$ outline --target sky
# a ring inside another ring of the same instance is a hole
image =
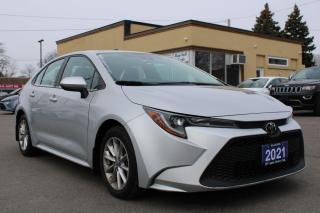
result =
[[[16,61],[18,69],[22,68],[27,64],[31,64],[36,65],[39,61],[39,40],[44,38],[43,47],[43,51],[44,55],[56,49],[56,41],[64,38],[73,35],[125,19],[152,23],[164,25],[186,20],[192,19],[214,23],[223,25],[227,25],[226,19],[231,18],[231,26],[244,29],[251,29],[255,23],[255,19],[260,13],[265,3],[268,2],[271,10],[275,13],[274,18],[283,27],[288,15],[292,10],[294,4],[299,5],[302,14],[309,27],[311,35],[315,37],[314,42],[317,48],[314,53],[320,53],[320,27],[319,23],[320,17],[320,0],[272,0],[268,1],[258,0],[226,0],[222,1],[212,0],[198,0],[194,1],[186,0],[161,0],[157,1],[147,0],[136,0],[132,1],[118,0],[47,0],[0,0],[0,42],[3,43],[7,54]]]

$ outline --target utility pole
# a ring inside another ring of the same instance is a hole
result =
[[[231,20],[229,19],[227,19],[227,23],[228,27],[231,27]]]
[[[45,40],[42,39],[38,41],[40,45],[40,69],[42,66],[42,42]]]

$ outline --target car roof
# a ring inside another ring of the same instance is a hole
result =
[[[81,51],[71,52],[60,56],[58,57],[62,57],[66,56],[79,54],[88,55],[103,53],[140,53],[153,54],[151,53],[135,51],[121,50],[84,50],[86,51]]]

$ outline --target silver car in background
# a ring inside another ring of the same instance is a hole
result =
[[[272,97],[224,85],[214,77],[198,69],[168,57],[147,53],[116,51],[83,51],[69,54],[59,57],[42,68],[35,77],[26,84],[22,92],[16,112],[16,136],[22,155],[33,156],[40,149],[87,167],[100,171],[107,188],[116,197],[127,199],[135,197],[143,187],[167,191],[184,192],[193,192],[228,189],[256,184],[272,180],[296,173],[304,168],[303,138],[300,126],[292,117],[292,110]]]
[[[269,95],[270,94],[270,90],[272,86],[275,86],[281,83],[289,81],[288,80],[288,78],[282,77],[257,77],[253,78],[250,78],[242,82],[237,86],[240,88],[241,88]]]

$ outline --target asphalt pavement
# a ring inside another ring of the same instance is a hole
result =
[[[38,156],[30,158],[23,157],[19,152],[18,145],[14,140],[14,115],[0,112],[0,212],[21,212],[25,213],[32,212],[109,212],[149,212],[153,213],[162,212],[282,212],[302,212],[307,213],[320,212],[320,118],[308,113],[300,113],[295,115],[295,119],[299,122],[303,129],[305,145],[306,168],[301,173],[276,181],[260,185],[234,190],[189,194],[161,192],[150,190],[139,199],[132,201],[124,201],[112,197],[105,188],[99,175],[95,174],[89,169],[83,167],[47,153],[42,153]]]

